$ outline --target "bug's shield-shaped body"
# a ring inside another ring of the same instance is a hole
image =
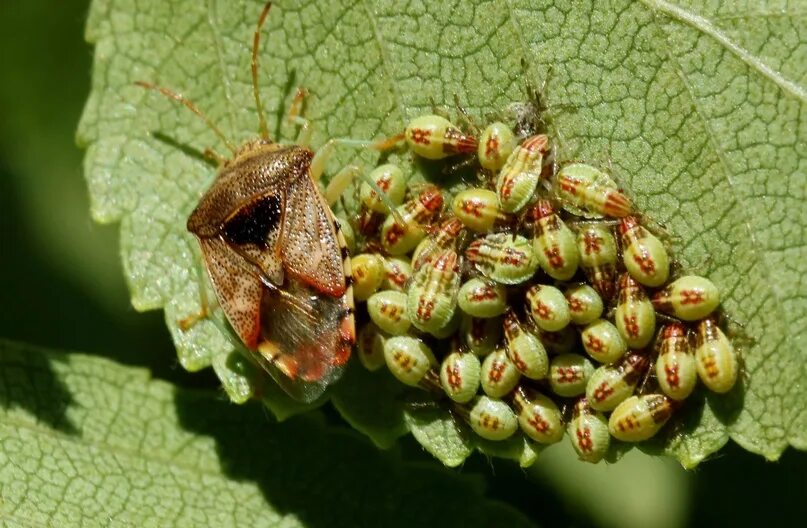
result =
[[[189,218],[186,228],[198,238],[209,274],[221,306],[234,331],[259,362],[290,395],[302,401],[313,401],[339,376],[355,341],[350,263],[345,245],[332,213],[310,176],[309,169],[313,153],[305,148],[259,141],[248,144],[223,166],[215,182],[203,197]]]

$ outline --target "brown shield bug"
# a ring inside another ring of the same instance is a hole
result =
[[[254,359],[294,398],[307,402],[315,400],[340,376],[355,341],[355,329],[351,266],[344,238],[329,206],[338,197],[358,168],[350,166],[334,176],[323,197],[316,184],[333,149],[338,143],[366,147],[371,143],[344,139],[330,140],[315,154],[307,146],[311,133],[309,123],[298,115],[304,93],[299,90],[288,118],[303,125],[296,145],[274,143],[269,137],[258,89],[257,60],[261,30],[272,4],[268,2],[261,13],[254,36],[252,51],[252,80],[260,127],[260,137],[236,148],[213,123],[188,100],[169,90],[142,81],[135,84],[157,91],[182,104],[201,117],[233,153],[229,160],[209,151],[219,162],[220,168],[216,178],[188,219],[187,228],[198,240],[207,270],[221,307],[235,333]],[[179,322],[185,329],[208,312],[203,303],[202,313]]]

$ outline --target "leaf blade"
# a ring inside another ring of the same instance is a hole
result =
[[[807,326],[807,248],[803,244],[804,232],[803,143],[807,133],[803,119],[805,81],[794,58],[787,59],[782,49],[800,57],[805,17],[777,11],[774,23],[758,24],[757,14],[725,4],[711,9],[656,0],[600,2],[466,2],[460,10],[438,3],[415,7],[382,0],[347,4],[298,1],[272,7],[261,57],[261,82],[272,130],[289,139],[294,132],[281,119],[295,83],[310,88],[308,115],[317,128],[314,145],[330,137],[372,138],[397,132],[405,120],[431,109],[432,102],[452,107],[455,94],[472,113],[481,116],[524,98],[524,77],[539,87],[552,69],[546,92],[562,156],[610,166],[640,207],[681,239],[672,245],[685,266],[709,277],[722,289],[727,312],[746,323],[745,331],[758,341],[745,351],[748,381],[726,398],[706,397],[706,408],[664,439],[667,452],[691,467],[715,452],[730,438],[773,460],[789,445],[807,448],[807,396],[798,383],[807,373],[801,354]],[[171,132],[177,141],[201,148],[215,143],[212,133],[166,101],[135,91],[126,83],[139,77],[182,88],[238,141],[255,136],[256,122],[251,100],[247,47],[259,4],[248,2],[226,9],[214,3],[191,5],[183,20],[132,17],[133,3],[95,1],[87,34],[96,44],[95,84],[79,132],[80,141],[89,147],[85,166],[97,220],[123,220],[123,256],[135,305],[144,309],[169,305],[168,320],[183,364],[202,369],[228,350],[209,325],[182,334],[173,321],[197,310],[198,284],[191,272],[199,255],[182,233],[185,216],[213,173],[206,165],[149,136],[152,131]],[[338,410],[362,431],[380,430],[363,409],[341,402]],[[456,443],[446,459],[462,460],[470,451]],[[138,49],[132,60],[117,49]],[[352,159],[351,153],[340,153],[339,163]],[[371,433],[383,446],[391,441]]]
[[[367,441],[343,429],[327,427],[316,412],[282,424],[268,421],[257,405],[233,406],[210,393],[180,389],[162,381],[150,379],[147,370],[118,365],[108,360],[76,353],[66,354],[0,340],[0,494],[3,498],[0,520],[16,525],[195,526],[238,526],[373,525],[407,526],[412,523],[487,526],[496,521],[515,526],[531,526],[516,510],[486,498],[478,480],[404,462],[394,453],[379,453]],[[368,483],[382,480],[385,485],[368,488]]]

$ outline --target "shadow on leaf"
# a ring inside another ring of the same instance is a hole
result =
[[[176,404],[181,422],[188,430],[214,438],[223,469],[233,479],[254,481],[269,503],[280,512],[295,515],[308,527],[437,525],[444,526],[493,526],[505,521],[508,526],[528,526],[529,522],[516,511],[503,504],[485,498],[482,479],[458,475],[433,464],[402,463],[399,451],[385,452],[377,450],[370,442],[349,430],[327,426],[320,413],[310,413],[278,423],[270,419],[259,406],[252,404],[237,407],[224,402],[211,402],[209,398],[181,392],[176,395]]]
[[[67,410],[74,401],[72,396],[53,368],[52,361],[62,361],[56,357],[28,348],[23,345],[0,340],[0,406],[9,411],[19,408],[34,416],[36,420],[58,431],[68,434],[79,434],[78,430],[67,416]]]

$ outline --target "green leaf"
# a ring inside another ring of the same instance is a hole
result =
[[[0,340],[0,523],[18,526],[145,526],[158,524],[176,526],[385,526],[440,525],[451,526],[532,525],[515,510],[486,498],[478,478],[443,472],[438,468],[402,462],[398,453],[376,451],[366,440],[345,429],[328,427],[317,412],[281,424],[268,419],[257,405],[236,407],[209,393],[179,389],[167,383],[150,379],[147,370],[119,365],[107,360],[75,353],[63,354]]]
[[[800,118],[807,101],[803,63],[807,18],[795,11],[740,7],[725,3],[680,5],[659,1],[467,1],[459,7],[441,2],[415,4],[390,1],[328,2],[280,1],[269,16],[260,58],[262,92],[274,137],[290,141],[296,132],[280,120],[298,84],[310,90],[306,113],[315,125],[314,145],[333,137],[375,138],[398,133],[406,120],[430,110],[433,102],[451,108],[455,94],[473,115],[481,117],[525,98],[524,83],[543,84],[561,156],[611,166],[642,210],[673,232],[675,254],[689,269],[710,277],[724,293],[724,307],[755,341],[744,349],[746,379],[728,396],[708,396],[650,449],[671,454],[691,468],[731,439],[773,461],[788,445],[807,450],[807,401],[803,344],[807,330],[807,276],[805,154],[806,122]],[[163,308],[184,367],[202,369],[232,348],[210,321],[185,332],[178,331],[175,321],[199,310],[198,250],[184,231],[185,219],[216,172],[187,149],[224,148],[202,122],[185,109],[131,84],[142,79],[177,89],[203,109],[236,144],[256,136],[257,122],[250,86],[248,47],[260,8],[259,2],[182,2],[94,0],[87,28],[87,39],[96,45],[93,86],[77,136],[87,150],[85,165],[94,218],[104,222],[121,221],[123,262],[136,308]],[[337,397],[340,413],[383,446],[407,427],[446,464],[457,465],[479,444],[454,437],[444,418],[425,422],[404,418],[391,391],[372,393],[376,406],[390,409],[377,423],[360,398]],[[344,151],[329,167],[331,173],[354,156]],[[369,382],[344,391],[358,395],[379,383]]]

